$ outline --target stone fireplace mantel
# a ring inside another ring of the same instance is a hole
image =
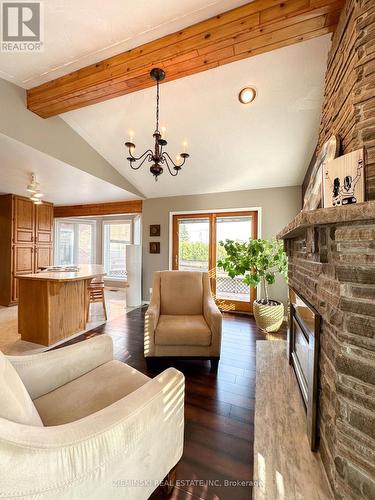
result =
[[[350,205],[343,207],[322,208],[306,212],[302,211],[284,228],[277,234],[277,239],[290,239],[302,234],[307,227],[323,225],[358,221],[375,220],[375,201],[371,201],[362,203]]]
[[[278,234],[278,238],[284,240],[288,259],[289,284],[298,294],[312,305],[321,316],[319,363],[318,417],[319,453],[336,498],[344,499],[375,498],[375,294],[375,200],[340,208],[325,208],[307,212],[301,212]]]

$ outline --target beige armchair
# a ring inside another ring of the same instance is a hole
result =
[[[92,339],[53,351],[27,356],[4,356],[0,351],[0,496],[6,498],[34,498],[50,500],[115,499],[146,500],[179,461],[183,450],[184,416],[184,376],[172,367],[152,379],[114,358],[111,338],[105,334]]]
[[[155,271],[151,301],[145,317],[144,352],[146,360],[155,357],[178,357],[210,359],[212,368],[216,370],[220,357],[222,322],[222,316],[212,297],[208,273],[204,272],[174,271]]]

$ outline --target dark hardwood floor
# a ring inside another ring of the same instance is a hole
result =
[[[223,317],[223,333],[221,357],[218,372],[211,372],[209,361],[159,361],[152,367],[152,371],[148,370],[143,355],[143,328],[145,307],[130,312],[125,316],[117,318],[68,342],[70,344],[104,333],[111,335],[114,342],[115,357],[152,377],[169,366],[174,366],[185,374],[186,380],[185,413],[185,438],[184,453],[177,469],[178,486],[174,490],[170,498],[188,500],[192,499],[225,500],[250,499],[253,474],[254,409],[255,401],[255,344],[257,340],[280,340],[286,338],[285,326],[278,334],[268,335],[258,330],[252,317],[225,313]],[[151,496],[153,500],[162,498],[160,490]]]

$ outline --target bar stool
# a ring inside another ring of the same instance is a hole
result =
[[[104,285],[104,281],[97,279],[93,279],[88,286],[87,291],[88,292],[87,311],[86,322],[90,321],[89,320],[90,310],[90,304],[100,302],[102,303],[105,320],[107,321],[107,315],[105,302]]]

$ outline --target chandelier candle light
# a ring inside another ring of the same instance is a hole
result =
[[[150,77],[157,82],[156,109],[156,127],[153,136],[155,143],[154,150],[149,149],[142,154],[141,156],[137,157],[133,155],[135,148],[131,133],[130,141],[125,143],[125,145],[129,151],[129,155],[126,159],[130,162],[130,167],[134,170],[138,170],[146,161],[152,164],[149,171],[154,175],[156,181],[158,180],[158,176],[164,172],[163,165],[167,167],[169,172],[172,176],[176,176],[181,169],[189,155],[186,151],[186,143],[184,143],[184,151],[179,154],[176,158],[177,163],[175,163],[167,152],[163,150],[167,144],[165,137],[165,128],[162,126],[162,134],[159,130],[159,91],[160,81],[164,80],[165,76],[164,70],[157,68],[153,68],[150,73]]]

